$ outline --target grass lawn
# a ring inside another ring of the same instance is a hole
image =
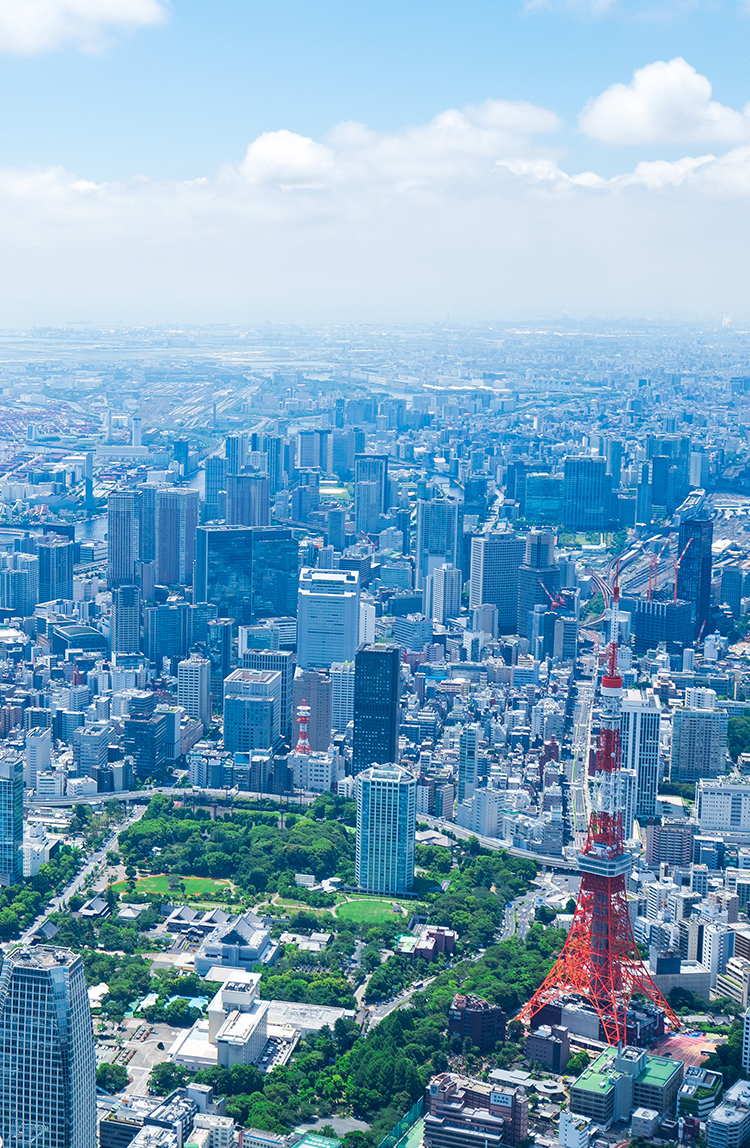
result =
[[[211,878],[197,877],[173,877],[164,874],[160,875],[136,879],[136,890],[140,892],[166,894],[170,893],[170,880],[177,880],[184,883],[186,894],[210,897],[231,890],[231,883],[225,879],[216,880]],[[113,886],[116,893],[121,893],[127,890],[128,881],[120,881]]]
[[[393,908],[394,903],[389,900],[372,899],[368,898],[349,901],[338,905],[335,911],[337,917],[355,922],[363,922],[376,924],[389,922],[395,919],[406,920],[396,913]]]

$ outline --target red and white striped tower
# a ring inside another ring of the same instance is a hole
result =
[[[312,752],[309,740],[309,723],[311,715],[311,707],[307,704],[304,698],[302,704],[297,707],[297,721],[299,725],[298,740],[294,752],[297,754],[311,754]]]
[[[616,580],[612,596],[611,629],[607,665],[601,684],[602,709],[594,772],[594,790],[587,839],[577,859],[582,878],[575,914],[562,952],[539,990],[521,1012],[521,1019],[528,1024],[547,1005],[569,996],[581,997],[597,1011],[605,1037],[610,1044],[627,1043],[627,1012],[632,996],[639,993],[663,1009],[674,1029],[679,1027],[678,1020],[644,967],[633,935],[626,894],[626,880],[633,858],[625,851],[623,819],[624,789],[621,774],[621,714],[623,682],[618,669],[618,615],[619,587]]]

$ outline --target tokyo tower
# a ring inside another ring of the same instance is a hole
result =
[[[621,711],[623,682],[618,669],[618,613],[619,587],[616,580],[612,596],[611,629],[607,667],[601,683],[602,714],[595,761],[593,802],[586,841],[577,859],[582,878],[575,913],[564,947],[545,981],[520,1014],[526,1024],[545,1006],[572,995],[582,999],[596,1010],[608,1044],[627,1043],[627,1011],[632,997],[639,993],[664,1010],[669,1023],[677,1030],[680,1024],[643,964],[632,931],[626,893],[626,878],[633,860],[624,847],[623,809],[625,804],[621,768]]]

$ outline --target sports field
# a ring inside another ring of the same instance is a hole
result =
[[[359,923],[363,922],[377,924],[393,920],[397,915],[397,911],[394,907],[394,902],[370,898],[347,901],[336,908],[336,916],[342,919]]]

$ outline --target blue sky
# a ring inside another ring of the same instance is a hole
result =
[[[718,0],[554,0],[534,6],[515,1],[321,0],[0,0],[0,258],[17,270],[12,286],[0,284],[0,323],[62,321],[83,313],[102,321],[424,319],[446,311],[465,319],[596,310],[750,316],[745,272],[750,184],[750,72],[750,6]]]
[[[92,180],[125,179],[142,171],[154,178],[196,178],[242,156],[250,140],[262,132],[284,128],[318,138],[340,120],[359,120],[375,130],[391,131],[427,121],[445,109],[494,98],[529,101],[555,110],[572,130],[583,104],[615,81],[628,81],[636,68],[680,55],[712,81],[715,99],[739,108],[750,98],[750,12],[733,3],[616,4],[599,17],[585,1],[530,10],[516,0],[375,0],[371,4],[355,0],[175,0],[165,8],[165,22],[134,29],[109,27],[107,47],[84,53],[73,43],[33,54],[5,53],[0,59],[0,163],[12,166],[60,164]],[[576,154],[617,170],[619,157],[594,152],[573,133],[565,142]]]

